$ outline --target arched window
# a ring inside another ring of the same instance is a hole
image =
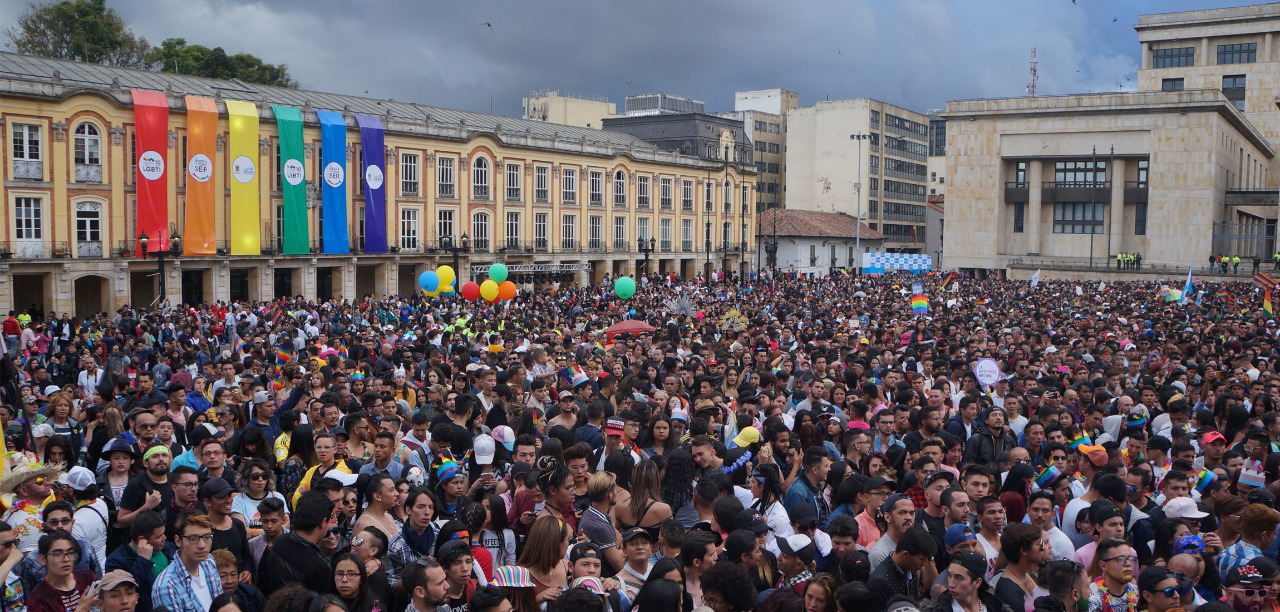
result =
[[[75,130],[74,148],[75,164],[81,164],[100,165],[100,137],[98,128],[92,123],[85,122],[78,125]]]
[[[621,170],[615,171],[614,184],[614,199],[615,207],[626,207],[626,188],[627,180],[626,173]]]
[[[471,245],[476,251],[485,252],[489,251],[490,247],[490,219],[488,213],[481,212],[473,215],[473,223],[471,241]]]
[[[472,175],[473,198],[476,199],[486,200],[490,199],[490,170],[489,163],[485,157],[479,156],[474,159],[472,170]]]

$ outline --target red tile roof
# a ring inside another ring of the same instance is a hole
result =
[[[861,239],[872,240],[885,240],[886,236],[870,228],[865,224],[860,225],[854,217],[846,214],[772,208],[757,215],[758,235],[769,235],[775,233],[775,217],[776,219],[776,234],[781,236],[854,238],[861,231]]]

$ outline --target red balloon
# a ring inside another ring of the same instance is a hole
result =
[[[480,296],[480,288],[479,284],[473,281],[470,281],[462,285],[461,294],[464,299],[470,302],[476,301]]]
[[[505,281],[499,284],[499,300],[504,301],[508,301],[516,297],[517,291],[516,285],[510,281]]]

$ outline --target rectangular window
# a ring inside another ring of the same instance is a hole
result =
[[[521,198],[521,166],[518,164],[510,163],[506,165],[506,201],[519,201]]]
[[[588,247],[593,250],[598,250],[603,247],[602,230],[602,216],[598,215],[591,215],[589,218],[589,243]]]
[[[689,211],[693,211],[693,194],[694,192],[693,181],[687,179],[682,181],[682,210]]]
[[[589,204],[599,206],[603,204],[603,173],[598,171],[592,171],[589,175]]]
[[[620,170],[615,172],[614,183],[614,203],[615,207],[626,207],[627,203],[627,192],[626,188],[627,182],[627,178],[626,173]]]
[[[438,185],[437,196],[441,198],[455,198],[455,160],[451,157],[438,157],[436,161],[437,173],[437,183]]]
[[[651,178],[647,176],[637,176],[637,207],[642,208],[650,208],[650,192]]]
[[[19,240],[39,240],[43,239],[42,218],[42,198],[26,197],[17,197],[15,201],[15,237]]]
[[[767,148],[767,143],[761,140],[757,140],[754,144],[755,151],[762,153],[766,152]]]
[[[712,180],[706,180],[704,183],[704,207],[705,211],[710,212],[714,211],[714,188]]]
[[[488,252],[490,248],[490,239],[489,216],[486,212],[473,215],[473,225],[472,230],[471,243],[474,249],[479,252]]]
[[[660,248],[665,252],[670,251],[672,246],[671,242],[672,238],[672,219],[660,219]]]
[[[637,218],[637,239],[645,241],[649,240],[651,237],[651,219],[645,217]]]
[[[547,202],[549,199],[549,183],[548,168],[544,166],[535,167],[535,200],[538,202]]]
[[[731,223],[726,221],[722,226],[721,246],[726,249],[730,248],[731,236]],[[832,247],[834,254],[834,244]]]
[[[419,192],[418,155],[414,154],[402,154],[401,159],[401,194],[405,196],[417,196]]]
[[[682,242],[681,249],[684,252],[692,252],[693,248],[692,219],[681,219],[681,238]]]
[[[13,156],[14,160],[35,161],[41,160],[41,129],[39,125],[19,124],[13,124],[12,138],[13,146]]]
[[[1015,166],[1014,181],[1016,183],[1020,186],[1026,186],[1027,178],[1027,162],[1017,162]]]
[[[577,173],[576,169],[570,169],[566,168],[561,170],[562,200],[562,204],[571,204],[576,203],[576,196],[578,184]]]
[[[1217,64],[1222,65],[1227,64],[1256,63],[1256,57],[1257,43],[1242,43],[1238,44],[1217,45]]]
[[[442,209],[437,212],[437,238],[453,238],[455,230],[454,210]]]
[[[777,154],[781,152],[780,143],[768,143],[768,148],[767,152],[773,154]]]
[[[1176,48],[1171,48],[1157,49],[1153,51],[1153,68],[1189,67],[1194,66],[1194,47],[1180,47]]]
[[[572,250],[576,248],[576,215],[570,214],[562,214],[561,249]]]
[[[1137,179],[1136,186],[1140,188],[1144,188],[1148,187],[1149,165],[1149,160],[1143,160],[1138,162],[1137,167]]]
[[[94,204],[93,207],[76,211],[77,237],[77,242],[95,242],[101,240],[101,216],[100,209]]]
[[[1184,78],[1166,78],[1161,80],[1162,91],[1184,91]]]
[[[1084,161],[1076,161],[1056,162],[1054,180],[1057,187],[1095,187],[1107,182],[1107,161],[1098,161],[1086,160]]]
[[[1232,102],[1235,107],[1241,111],[1245,111],[1246,79],[1246,75],[1225,75],[1223,79],[1222,91],[1227,99]]]
[[[722,191],[724,212],[727,214],[732,212],[732,199],[733,191],[731,183],[725,181]]]
[[[365,181],[363,178],[364,171],[363,156],[363,148],[358,146],[357,151],[355,168],[360,172],[360,177],[354,181],[355,191],[358,194],[363,194],[365,187]],[[361,240],[363,240],[363,230],[361,233]],[[363,220],[363,215],[360,216]]]
[[[487,159],[483,157],[477,157],[472,165],[472,177],[473,199],[482,200],[490,200],[490,168]]]
[[[1014,227],[1013,231],[1016,233],[1024,233],[1025,213],[1025,202],[1016,202],[1014,205]]]
[[[1134,227],[1134,231],[1135,235],[1146,235],[1146,228],[1147,206],[1147,202],[1140,202],[1135,204]]]
[[[617,251],[625,251],[628,249],[627,218],[624,216],[614,216],[613,233],[614,243],[613,248]]]
[[[1103,234],[1103,225],[1104,205],[1100,203],[1068,203],[1054,203],[1053,233],[1068,234]]]
[[[419,247],[419,209],[406,207],[401,209],[401,249],[416,251]]]
[[[281,177],[282,167],[282,156],[280,142],[276,140],[274,141],[275,149],[274,163],[275,177],[275,190],[282,190],[283,181]]]
[[[535,213],[534,232],[535,249],[539,251],[544,251],[548,250],[548,213]]]
[[[741,214],[749,214],[750,210],[749,206],[750,198],[750,188],[746,185],[741,186]]]
[[[76,164],[100,165],[100,140],[96,126],[86,122],[77,126],[74,141],[74,160]],[[184,144],[183,148],[184,152],[186,136],[182,138]]]
[[[662,209],[669,210],[672,208],[673,196],[673,184],[671,178],[662,178],[660,185],[661,192],[660,195],[660,205]]]
[[[507,212],[505,225],[506,233],[506,244],[508,248],[518,248],[520,245],[520,237],[521,233],[520,222],[520,212]]]

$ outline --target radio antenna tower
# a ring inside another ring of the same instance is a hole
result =
[[[1028,97],[1037,97],[1037,83],[1038,79],[1037,58],[1037,49],[1033,46],[1029,59],[1029,69],[1030,79],[1027,85],[1026,90]]]

